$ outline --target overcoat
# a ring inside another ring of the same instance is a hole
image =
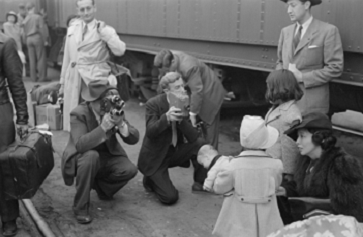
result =
[[[223,204],[214,229],[213,234],[217,236],[230,237],[264,237],[273,232],[283,227],[283,223],[279,213],[275,192],[279,186],[282,180],[282,164],[281,160],[271,158],[265,152],[256,150],[244,151],[238,156],[231,159],[230,164],[226,167],[227,171],[221,172],[218,174],[213,187],[214,192],[220,194],[225,194]]]
[[[90,31],[82,41],[83,28],[85,23],[79,19],[73,21],[68,29],[66,37],[62,67],[60,83],[64,85],[64,96],[63,119],[63,129],[69,131],[70,129],[70,113],[79,103],[81,87],[88,84],[91,80],[103,80],[116,81],[115,76],[111,74],[111,68],[108,64],[109,56],[109,48],[116,56],[122,56],[124,53],[126,48],[125,43],[121,41],[113,28],[108,25],[99,31],[97,27],[98,21],[95,20],[96,27],[88,30]]]
[[[69,186],[73,184],[76,173],[76,156],[93,149],[104,142],[110,154],[114,155],[127,157],[127,154],[117,139],[116,134],[109,130],[106,134],[97,121],[94,113],[92,109],[89,105],[89,103],[83,102],[74,109],[71,113],[71,131],[69,140],[62,157],[62,165],[61,163],[62,174],[65,184]],[[117,132],[125,143],[130,144],[136,144],[139,139],[139,132],[126,121],[129,131],[129,136],[125,137],[117,131]]]
[[[206,124],[212,124],[221,108],[226,92],[221,82],[214,71],[205,64],[196,58],[179,51],[172,51],[174,57],[174,61],[171,66],[171,70],[179,72],[181,74],[186,86],[190,91],[190,111],[198,115]]]
[[[296,24],[288,26],[282,29],[278,45],[278,59],[276,69],[288,69],[290,64],[296,64],[296,68],[302,72],[302,80],[299,84],[304,93],[302,98],[297,104],[303,114],[314,111],[328,113],[329,109],[329,81],[340,77],[343,70],[343,50],[340,36],[337,27],[314,18],[299,43],[294,52],[293,49],[293,42]]]
[[[294,121],[298,121],[301,122],[302,118],[300,111],[296,104],[296,100],[291,100],[280,105],[275,108],[271,108],[266,115],[265,119],[265,123],[275,128],[279,131],[279,137],[276,143],[265,151],[272,157],[282,160],[284,168],[284,173],[289,174],[293,174],[295,170],[296,162],[300,155],[298,148],[294,140],[293,140],[288,136],[283,133],[290,128]]]
[[[282,186],[286,189],[287,197],[305,197],[326,198],[330,198],[330,200],[334,214],[341,214],[355,217],[359,222],[363,222],[363,172],[362,167],[357,159],[349,155],[342,149],[338,147],[333,148],[323,152],[322,156],[318,159],[313,160],[306,156],[301,157],[298,161],[297,169],[293,180],[288,182],[284,180]]]

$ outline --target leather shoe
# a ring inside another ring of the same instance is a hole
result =
[[[16,235],[18,231],[17,224],[16,225],[16,220],[13,221],[5,222],[2,223],[2,228],[3,232],[2,233],[4,237],[11,237]]]
[[[196,182],[194,182],[192,186],[192,193],[208,194],[210,194],[209,192],[203,189],[203,184]]]
[[[148,184],[147,179],[144,175],[143,180],[143,185],[146,191],[149,192],[153,192],[153,191],[152,187]]]
[[[105,194],[102,190],[96,190],[96,192],[98,196],[99,199],[103,201],[108,201],[113,200],[113,197],[112,196],[110,197]]]
[[[74,209],[74,214],[76,219],[79,224],[87,224],[91,223],[93,219],[92,218],[89,214],[88,210],[82,211],[75,211]]]

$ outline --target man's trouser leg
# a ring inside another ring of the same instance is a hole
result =
[[[27,36],[27,46],[29,59],[30,75],[31,79],[33,82],[37,81],[37,68],[36,70],[37,64],[37,59],[36,50],[34,42],[33,36],[29,36],[28,38]]]
[[[158,198],[162,203],[170,205],[175,203],[178,199],[178,190],[174,186],[170,179],[168,169],[182,165],[189,160],[195,160],[198,152],[201,146],[205,144],[205,143],[202,139],[198,138],[194,143],[180,144],[175,147],[171,146],[170,147],[166,156],[163,162],[157,171],[153,175],[144,177],[145,181],[145,184],[153,190]],[[194,181],[198,182],[203,184],[204,180],[206,177],[206,172],[199,167],[200,165],[198,164],[194,171]]]
[[[15,141],[15,128],[13,120],[13,108],[10,102],[6,104],[0,105],[0,132],[1,130],[0,137],[0,151],[6,150],[6,147]],[[0,215],[2,222],[6,222],[15,220],[19,215],[19,207],[18,200],[14,200],[6,201],[3,196],[1,192],[3,190],[1,178],[2,179],[0,172]]]
[[[39,77],[39,81],[44,81],[46,78],[46,69],[47,71],[46,62],[46,53],[43,39],[41,35],[39,34],[37,34],[33,37],[35,38],[35,42],[34,42],[37,60],[37,66]]]
[[[220,110],[219,110],[212,124],[204,124],[203,129],[203,133],[204,131],[206,141],[210,144],[217,150],[218,150],[219,136],[219,130],[220,114]]]
[[[76,189],[76,194],[74,200],[73,209],[77,214],[85,211],[87,215],[90,201],[90,192],[94,182],[97,173],[100,168],[99,152],[92,150],[79,155],[78,154],[77,161],[77,166]]]
[[[128,183],[128,181],[135,177],[138,171],[137,167],[126,157],[122,156],[113,156],[108,153],[104,153],[100,152],[100,161],[101,167],[97,173],[96,178],[94,185],[95,190],[106,196],[108,198],[112,198],[115,193],[116,193],[123,187]]]

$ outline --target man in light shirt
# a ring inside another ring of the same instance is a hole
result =
[[[70,119],[69,114],[79,103],[80,93],[82,86],[87,86],[92,80],[102,80],[109,81],[111,85],[116,86],[116,78],[111,72],[111,68],[108,62],[110,59],[110,51],[117,56],[122,56],[126,49],[125,43],[121,41],[114,28],[105,24],[105,23],[94,18],[97,10],[94,0],[78,0],[76,3],[79,19],[76,19],[71,22],[67,32],[60,82],[61,86],[59,93],[64,95],[64,108],[63,129],[69,131],[70,127]]]
[[[77,221],[81,224],[86,224],[91,222],[92,218],[89,211],[90,203],[90,194],[91,188],[95,190],[100,200],[109,200],[137,174],[137,168],[129,159],[124,149],[119,142],[116,136],[118,134],[124,143],[131,145],[136,144],[139,139],[139,132],[126,119],[124,113],[117,114],[113,114],[108,111],[109,107],[105,105],[107,98],[119,96],[117,89],[109,85],[108,81],[100,80],[90,82],[89,86],[82,89],[82,97],[85,101],[76,107],[71,113],[71,127],[69,140],[62,158],[62,174],[66,185],[72,186],[75,178],[76,182],[76,193],[73,205],[73,210]]]
[[[304,95],[297,104],[302,113],[317,111],[325,113],[329,113],[329,83],[332,79],[341,77],[343,69],[343,50],[340,35],[337,27],[313,18],[310,7],[321,4],[322,0],[281,0],[286,3],[288,13],[293,24],[282,29],[278,45],[278,59],[276,69],[288,69],[293,72],[303,91]]]

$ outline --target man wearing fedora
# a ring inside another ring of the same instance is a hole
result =
[[[180,51],[173,51],[166,49],[162,49],[155,57],[154,62],[154,66],[158,68],[162,71],[174,71],[180,73],[190,94],[190,119],[194,127],[196,127],[198,116],[203,122],[202,129],[205,134],[206,140],[218,150],[219,123],[220,117],[220,111],[226,92],[221,82],[218,78],[214,71],[198,59]]]
[[[287,4],[287,11],[293,24],[282,29],[278,45],[278,59],[276,69],[288,69],[292,71],[304,93],[302,99],[296,103],[303,114],[314,111],[319,111],[325,113],[329,113],[329,82],[333,79],[341,77],[343,67],[343,50],[340,35],[337,27],[313,18],[311,11],[311,7],[321,4],[322,0],[281,0]]]
[[[139,139],[139,132],[125,119],[125,115],[112,115],[106,111],[104,104],[105,98],[114,95],[118,96],[117,89],[109,85],[107,81],[94,81],[90,83],[88,89],[85,87],[81,93],[82,97],[85,101],[76,107],[71,113],[71,124],[70,137],[62,158],[62,174],[66,185],[72,185],[75,177],[76,181],[76,194],[74,199],[73,210],[78,222],[82,224],[90,223],[92,219],[89,212],[90,198],[90,190],[95,189],[100,200],[111,200],[114,194],[127,184],[127,182],[137,174],[137,167],[130,162],[125,151],[117,139],[116,135],[118,134],[124,142],[131,145],[137,143]]]
[[[150,99],[146,104],[146,131],[138,161],[138,168],[144,174],[143,184],[146,190],[155,193],[161,203],[168,205],[174,204],[179,199],[178,191],[174,186],[170,179],[169,172],[169,168],[178,167],[189,167],[191,159],[195,169],[194,172],[194,183],[192,187],[192,191],[202,191],[203,183],[206,177],[206,171],[196,160],[196,156],[201,146],[205,144],[204,139],[200,138],[198,132],[190,123],[186,117],[182,118],[180,109],[169,105],[169,93],[184,92],[184,84],[180,74],[176,72],[170,72],[160,79],[159,84],[165,93],[156,96]]]

